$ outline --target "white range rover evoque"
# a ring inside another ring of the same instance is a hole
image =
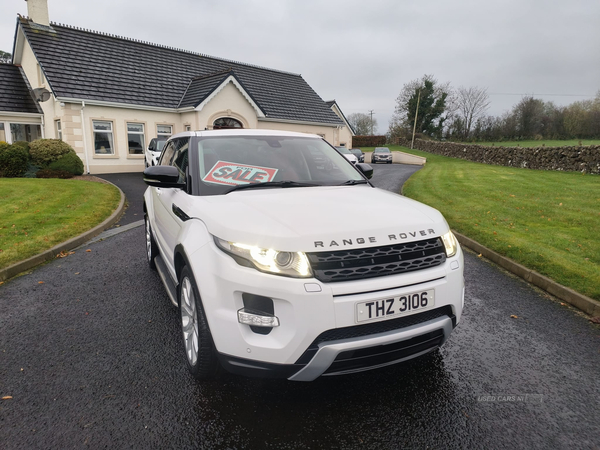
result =
[[[460,320],[464,301],[463,253],[440,212],[402,196],[373,187],[368,180],[374,171],[366,163],[353,165],[318,135],[264,130],[215,130],[180,133],[169,138],[158,165],[144,170],[144,179],[149,186],[144,195],[147,255],[150,267],[157,269],[172,303],[179,308],[187,363],[192,374],[199,379],[212,378],[220,367],[239,374],[310,381],[322,375],[346,374],[386,366],[425,354],[442,346]]]

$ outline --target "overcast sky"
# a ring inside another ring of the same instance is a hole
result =
[[[441,82],[450,82],[452,86],[475,86],[487,88],[491,102],[489,114],[499,115],[508,110],[526,94],[562,105],[594,97],[600,88],[600,0],[507,0],[492,2],[468,0],[162,0],[48,0],[50,21],[152,42],[228,59],[300,74],[324,100],[336,99],[345,114],[373,111],[381,133],[385,133],[395,106],[395,101],[404,84],[430,73]],[[23,0],[0,0],[0,50],[12,52],[17,13],[27,16],[27,3]]]

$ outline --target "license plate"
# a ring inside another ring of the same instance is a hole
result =
[[[426,290],[407,294],[397,297],[369,301],[357,303],[356,308],[356,322],[361,322],[376,319],[397,317],[410,314],[416,311],[421,311],[431,308],[435,305],[434,290]]]

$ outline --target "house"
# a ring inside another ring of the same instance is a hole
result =
[[[324,102],[300,75],[218,58],[196,53],[50,22],[48,18],[47,0],[27,0],[29,18],[18,16],[12,61],[38,97],[42,115],[31,119],[31,124],[41,127],[37,131],[47,138],[59,138],[69,143],[81,158],[88,173],[104,173],[141,171],[144,167],[144,149],[153,137],[170,135],[181,131],[236,127],[241,128],[286,130],[318,134],[334,145],[351,147],[353,133],[337,104]]]

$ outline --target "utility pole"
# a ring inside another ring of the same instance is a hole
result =
[[[418,110],[420,101],[420,89],[419,87],[418,94],[418,98],[417,105],[415,113],[415,118],[414,122],[412,138],[411,145],[411,149],[413,149],[415,136],[416,126],[418,114]]]
[[[373,118],[374,110],[369,110],[370,116],[371,131],[371,135],[373,135]]]

